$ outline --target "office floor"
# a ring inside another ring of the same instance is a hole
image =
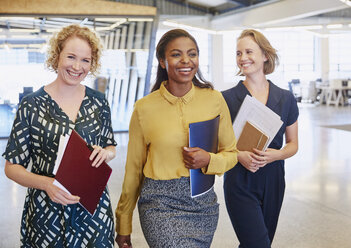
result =
[[[350,212],[351,206],[351,157],[350,152],[351,128],[351,106],[340,107],[328,106],[315,106],[311,104],[300,105],[299,132],[299,141],[300,145],[298,154],[286,161],[286,176],[287,188],[276,235],[272,247],[277,248],[349,248],[351,244],[351,216]],[[4,159],[0,158],[0,224],[0,247],[5,248],[19,247],[19,231],[24,197],[26,189],[7,179],[3,172],[4,164]],[[215,186],[220,205],[220,217],[218,227],[211,247],[231,248],[237,247],[238,242],[227,215],[224,203],[222,184],[222,177],[217,177]],[[116,138],[119,144],[117,157],[110,164],[113,169],[113,173],[109,185],[113,206],[116,206],[121,191],[128,138],[128,134],[117,134]],[[134,231],[132,235],[133,247],[138,248],[147,247],[140,228],[136,210],[133,221]],[[6,144],[6,140],[0,140],[0,152],[4,151]]]

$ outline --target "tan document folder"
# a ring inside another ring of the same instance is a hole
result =
[[[247,120],[237,143],[237,148],[241,151],[253,151],[252,148],[255,148],[259,150],[263,150],[266,144],[269,139],[269,137],[256,127],[249,122]]]

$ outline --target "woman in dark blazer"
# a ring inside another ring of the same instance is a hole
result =
[[[266,79],[266,75],[272,73],[278,60],[276,51],[262,34],[255,30],[244,30],[238,38],[236,57],[237,64],[240,70],[239,74],[245,76],[245,80],[240,82],[234,87],[223,92],[222,93],[229,107],[232,121],[234,120],[246,95],[254,97],[280,116],[284,123],[265,152],[254,149],[254,152],[246,151],[238,151],[238,164],[224,175],[224,190],[227,209],[233,226],[240,243],[239,248],[266,248],[271,247],[276,228],[285,190],[284,167],[284,160],[294,155],[298,149],[298,127],[297,120],[299,112],[295,98],[289,91],[281,89],[270,81]],[[285,144],[283,147],[283,136],[285,136]]]

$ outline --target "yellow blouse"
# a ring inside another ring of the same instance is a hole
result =
[[[124,181],[122,191],[116,211],[116,220],[117,218],[116,231],[121,235],[129,235],[132,231],[132,217],[135,206],[140,193],[142,183],[144,176],[156,180],[165,180],[174,179],[182,177],[189,177],[189,169],[186,168],[183,160],[182,151],[183,147],[188,146],[188,135],[189,123],[208,120],[220,115],[218,142],[218,154],[210,153],[210,162],[207,168],[202,169],[203,173],[220,175],[233,167],[237,162],[237,158],[236,141],[234,135],[230,114],[226,103],[221,93],[215,90],[205,88],[200,88],[193,85],[190,91],[182,97],[177,97],[168,92],[163,82],[159,90],[153,92],[136,102],[134,108],[130,123],[129,132],[129,141]]]

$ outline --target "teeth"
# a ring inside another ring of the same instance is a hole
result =
[[[251,65],[252,64],[242,64],[242,67],[247,67]]]
[[[68,74],[72,76],[77,77],[81,74],[80,73],[76,73],[69,71],[68,70]]]
[[[182,68],[177,70],[181,71],[179,72],[190,72],[191,70],[191,68]]]

